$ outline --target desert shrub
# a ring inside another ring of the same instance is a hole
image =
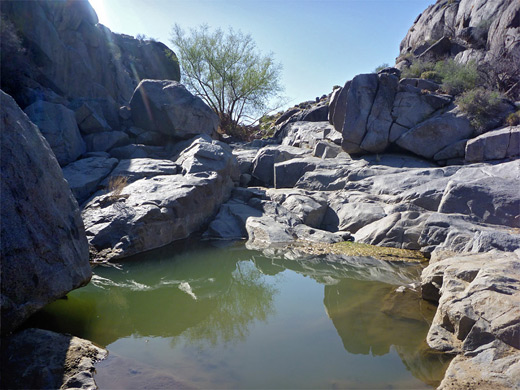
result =
[[[442,80],[442,87],[444,91],[450,94],[455,95],[468,91],[477,87],[479,83],[479,73],[475,62],[471,61],[464,65],[458,63],[452,59],[449,59],[445,61],[440,61],[436,63],[434,69],[439,75]]]
[[[402,78],[418,78],[424,73],[429,71],[433,71],[435,67],[435,63],[427,61],[417,60],[412,63],[409,67],[403,70],[401,74]]]
[[[374,73],[377,73],[382,70],[391,66],[387,63],[384,63],[378,66],[374,69]]]
[[[462,112],[469,116],[472,126],[476,129],[478,133],[482,133],[500,124],[496,120],[500,118],[504,111],[504,103],[502,95],[496,91],[492,91],[482,88],[478,88],[464,92],[456,98],[455,102]]]
[[[423,72],[420,76],[421,79],[424,79],[431,80],[437,83],[441,83],[442,82],[442,78],[439,74],[438,72],[434,71],[425,71],[427,72]]]
[[[506,119],[506,124],[510,126],[515,126],[520,124],[520,110],[517,111],[508,115]]]
[[[121,194],[123,190],[127,184],[128,178],[124,176],[115,176],[109,179],[108,190],[110,193],[110,198],[115,199],[117,199]]]

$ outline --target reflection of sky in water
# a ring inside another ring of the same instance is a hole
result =
[[[331,265],[316,261],[272,260],[238,247],[228,249],[199,249],[173,255],[167,251],[152,252],[138,260],[122,263],[120,268],[97,268],[91,285],[70,294],[69,299],[52,305],[40,318],[48,327],[80,336],[107,347],[111,354],[108,361],[99,365],[97,378],[101,388],[113,388],[117,382],[121,388],[139,388],[144,377],[159,387],[168,388],[165,376],[172,376],[195,387],[232,388],[327,388],[331,387],[378,388],[390,386],[397,388],[429,388],[424,382],[434,385],[440,380],[445,366],[439,358],[428,350],[424,341],[433,310],[411,293],[395,293],[397,285],[411,282],[421,271],[415,266],[399,267],[367,259]]]

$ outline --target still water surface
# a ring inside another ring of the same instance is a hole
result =
[[[96,380],[101,389],[186,388],[283,388],[419,389],[435,387],[442,379],[447,363],[446,358],[428,349],[424,340],[435,309],[412,293],[395,292],[397,287],[417,279],[421,269],[418,265],[395,264],[364,258],[350,258],[341,264],[318,261],[299,261],[266,258],[261,253],[247,250],[241,244],[221,249],[198,243],[196,249],[163,248],[121,263],[119,267],[96,267],[90,285],[69,294],[68,299],[53,303],[34,320],[39,326],[89,339],[109,350],[111,357],[97,366]]]

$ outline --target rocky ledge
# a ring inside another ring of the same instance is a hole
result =
[[[422,294],[424,299],[438,302],[438,308],[426,340],[432,348],[441,351],[458,354],[451,363],[439,388],[444,389],[466,389],[470,388],[489,389],[511,389],[518,388],[520,384],[520,255],[518,249],[514,254],[494,251],[483,254],[462,255],[452,256],[430,264],[422,273]]]

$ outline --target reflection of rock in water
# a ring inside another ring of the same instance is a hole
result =
[[[371,354],[375,356],[389,353],[392,346],[396,349],[405,365],[415,377],[429,384],[438,384],[442,378],[447,365],[446,360],[428,348],[425,342],[425,337],[434,312],[434,308],[427,306],[419,299],[418,295],[409,290],[405,293],[395,291],[395,287],[376,282],[350,279],[344,279],[335,285],[325,285],[324,302],[325,308],[335,327],[347,351],[354,354]]]

